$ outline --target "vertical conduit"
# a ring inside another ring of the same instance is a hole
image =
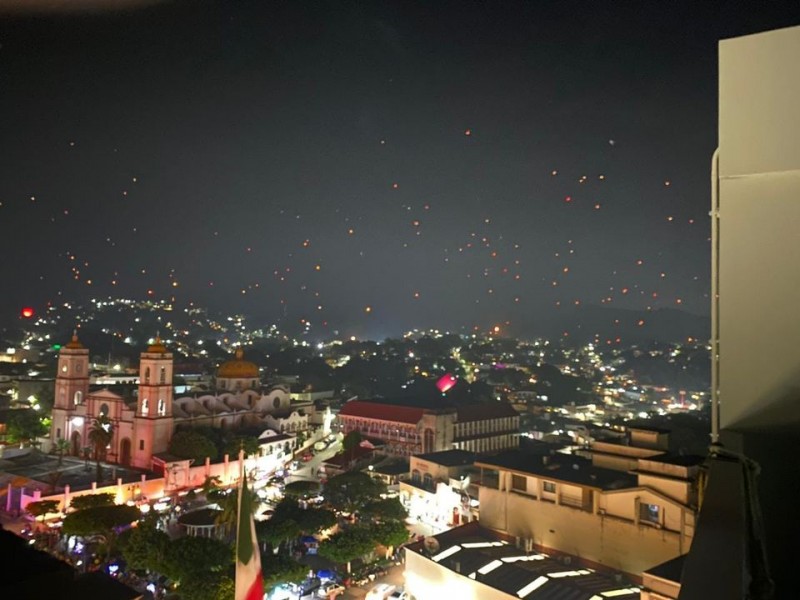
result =
[[[711,169],[711,231],[711,346],[711,432],[712,454],[719,441],[719,427],[720,423],[719,406],[719,246],[720,242],[719,203],[719,147],[712,154]]]

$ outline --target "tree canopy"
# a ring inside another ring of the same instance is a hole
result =
[[[317,533],[333,527],[337,522],[336,515],[331,511],[326,509],[312,508],[301,511],[297,519],[297,522],[302,532],[309,534]]]
[[[259,541],[270,545],[271,547],[276,548],[283,543],[299,537],[302,532],[297,522],[292,519],[276,519],[273,517],[272,519],[256,522],[256,534]]]
[[[29,441],[46,434],[48,430],[41,420],[38,412],[32,409],[9,410],[6,425],[6,433],[10,440],[14,442],[24,442]]]
[[[262,556],[261,562],[264,585],[265,589],[282,583],[302,580],[308,572],[309,567],[300,563],[284,554],[271,554]]]
[[[319,548],[319,554],[325,558],[340,564],[348,563],[371,552],[375,546],[375,540],[368,528],[357,526],[342,531],[332,536],[322,543]]]
[[[331,477],[325,485],[323,492],[326,500],[335,508],[350,513],[358,511],[367,505],[379,499],[381,494],[386,491],[386,486],[379,481],[373,479],[367,474],[356,471],[350,471]]]
[[[227,431],[223,433],[221,444],[223,454],[227,454],[231,457],[238,457],[240,449],[244,450],[245,456],[253,455],[258,453],[260,444],[257,436],[237,434]]]
[[[202,464],[207,456],[213,461],[217,459],[219,455],[217,447],[213,441],[198,431],[188,430],[179,430],[174,433],[169,445],[169,452],[174,455],[181,458],[194,460],[195,463]]]
[[[397,498],[382,498],[364,505],[361,511],[361,515],[370,517],[376,520],[383,521],[395,520],[399,521],[403,521],[408,515],[406,510]]]
[[[109,534],[116,528],[128,525],[138,520],[141,515],[139,510],[135,507],[124,505],[115,505],[111,506],[99,506],[74,512],[66,516],[63,522],[62,532],[67,535],[73,535],[86,536],[94,534]]]
[[[390,547],[394,547],[406,542],[409,538],[409,534],[408,530],[402,521],[391,520],[376,524],[370,529],[376,542],[384,546]]]
[[[286,484],[284,491],[285,496],[300,498],[310,495],[317,494],[321,489],[321,485],[315,481],[299,480]]]
[[[159,571],[173,580],[183,583],[194,578],[202,578],[209,573],[218,573],[230,565],[233,559],[232,547],[216,539],[188,536],[184,536],[168,543]]]
[[[358,430],[354,430],[347,433],[344,437],[342,441],[342,447],[343,451],[347,452],[352,450],[360,444],[363,438],[361,434]]]
[[[140,570],[160,571],[170,540],[167,534],[157,529],[152,522],[145,522],[136,527],[129,530],[122,536],[122,554],[129,567],[133,569]]]
[[[42,500],[28,503],[25,509],[27,512],[35,518],[42,517],[49,513],[55,513],[58,511],[59,503],[58,501],[50,500]]]
[[[75,510],[83,510],[88,508],[92,508],[100,506],[110,506],[115,504],[115,495],[112,493],[99,493],[73,497],[70,504],[70,507]]]

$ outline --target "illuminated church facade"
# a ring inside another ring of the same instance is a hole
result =
[[[173,397],[173,356],[158,338],[140,356],[139,381],[133,398],[126,398],[107,388],[90,391],[90,364],[88,351],[74,334],[72,340],[61,349],[58,362],[50,436],[52,442],[61,439],[69,440],[71,454],[79,455],[83,448],[90,447],[89,433],[96,419],[104,415],[111,422],[113,436],[106,453],[106,461],[148,470],[152,468],[154,455],[166,452],[173,434],[179,425],[216,427],[230,429],[246,426],[259,426],[281,433],[294,433],[308,429],[309,410],[313,410],[313,405],[298,407],[292,405],[289,390],[281,385],[261,391],[258,366],[244,359],[240,349],[234,359],[222,364],[217,371],[215,391],[198,396]]]

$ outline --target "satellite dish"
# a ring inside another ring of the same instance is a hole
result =
[[[439,551],[440,545],[437,539],[433,537],[426,537],[423,542],[424,547],[427,552],[434,553]]]

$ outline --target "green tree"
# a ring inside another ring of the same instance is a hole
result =
[[[361,434],[358,430],[354,430],[347,433],[344,437],[342,441],[342,448],[344,452],[350,452],[354,450],[360,444],[363,439]]]
[[[374,525],[371,529],[375,541],[381,545],[387,548],[387,559],[391,554],[393,548],[405,542],[409,539],[409,532],[404,523],[400,521],[392,520],[388,520]]]
[[[240,449],[244,450],[245,456],[250,456],[258,453],[260,445],[257,437],[249,435],[235,435],[229,432],[225,433],[229,435],[223,435],[222,448],[222,453],[227,454],[231,457],[238,457]]]
[[[100,506],[77,511],[66,516],[63,522],[62,531],[66,535],[88,536],[95,534],[109,535],[116,528],[131,524],[141,516],[139,510],[135,507],[124,505],[116,505],[112,506]]]
[[[267,544],[274,549],[279,549],[282,544],[294,540],[300,536],[302,532],[297,522],[292,519],[276,519],[274,516],[272,519],[256,522],[256,531],[257,539],[263,544]]]
[[[53,385],[42,385],[35,395],[41,408],[41,412],[44,414],[51,414],[54,405],[55,393],[55,389]]]
[[[113,424],[106,415],[101,415],[94,419],[88,433],[88,440],[92,446],[96,463],[96,479],[98,483],[102,480],[102,471],[101,460],[105,460],[106,450],[113,437]]]
[[[263,556],[261,561],[264,586],[266,590],[281,583],[296,582],[304,579],[309,569],[308,565],[302,564],[283,554],[275,555]]]
[[[207,499],[214,496],[221,488],[221,480],[219,476],[206,476],[206,477],[201,487],[203,495]]]
[[[168,577],[182,584],[193,579],[200,579],[209,573],[219,573],[231,565],[233,558],[233,552],[230,546],[216,539],[186,536],[170,542],[167,546],[162,564],[159,570]]]
[[[6,432],[9,439],[15,443],[23,443],[31,441],[46,434],[47,430],[46,426],[43,424],[37,411],[30,409],[18,409],[9,411],[6,424]]]
[[[58,460],[57,467],[60,468],[63,463],[63,457],[65,453],[69,450],[70,444],[68,440],[59,437],[55,442],[54,447],[58,456]]]
[[[315,481],[299,480],[286,484],[284,491],[284,495],[288,497],[301,498],[311,495],[318,494],[321,489],[321,485]]]
[[[203,464],[207,456],[212,461],[217,459],[219,454],[217,447],[211,439],[199,432],[191,430],[182,430],[175,432],[168,447],[170,453],[181,458],[194,460],[198,464]]]
[[[160,568],[163,563],[170,540],[167,534],[157,529],[151,519],[127,531],[121,539],[122,545],[122,554],[129,567],[133,569],[160,572]]]
[[[112,506],[115,502],[115,495],[112,493],[99,493],[73,497],[70,506],[73,510],[83,510],[88,508],[92,508],[100,506]]]
[[[331,528],[337,523],[337,519],[335,513],[326,509],[309,508],[305,510],[301,510],[297,522],[302,532],[311,535]]]
[[[351,561],[363,556],[374,550],[375,544],[374,535],[366,528],[357,526],[342,531],[332,536],[323,542],[319,548],[319,554],[325,558],[337,563],[347,565],[347,572],[350,573],[350,565]]]
[[[59,502],[51,500],[43,500],[39,501],[31,502],[26,505],[25,510],[32,516],[37,519],[41,517],[43,519],[46,514],[58,512]]]
[[[177,591],[178,597],[182,600],[233,600],[235,592],[235,585],[232,578],[222,573],[214,572],[192,575],[192,577],[183,579]]]
[[[408,515],[406,510],[397,498],[381,498],[365,505],[361,511],[360,515],[370,517],[378,521],[387,521],[392,520],[399,521],[403,521]]]
[[[327,502],[336,509],[350,513],[356,512],[365,506],[379,499],[381,494],[386,492],[386,486],[379,481],[373,479],[367,474],[356,471],[350,471],[330,478],[324,487],[323,494]]]

